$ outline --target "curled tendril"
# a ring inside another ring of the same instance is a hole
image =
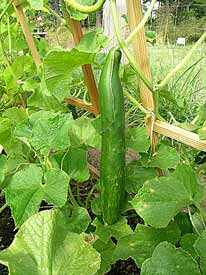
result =
[[[99,0],[94,4],[90,6],[88,5],[83,5],[79,3],[78,3],[74,0],[65,0],[65,1],[69,7],[71,7],[80,12],[85,13],[91,13],[96,11],[100,9],[103,5],[106,0]]]

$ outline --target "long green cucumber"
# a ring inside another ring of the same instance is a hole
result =
[[[125,198],[124,181],[125,183],[125,126],[124,103],[123,91],[119,76],[119,71],[121,56],[121,51],[112,48],[108,55],[100,77],[99,88],[100,107],[102,136],[102,147],[100,171],[101,198],[101,202],[103,217],[105,224],[112,224],[118,221]]]

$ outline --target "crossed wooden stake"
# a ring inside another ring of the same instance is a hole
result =
[[[194,133],[168,123],[152,119],[146,120],[147,127],[150,133],[150,138],[152,139],[152,143],[156,145],[158,142],[157,134],[160,134],[200,150],[206,152],[206,140],[200,140],[198,135]],[[82,68],[91,101],[91,104],[86,104],[81,98],[71,97],[65,98],[65,102],[91,112],[97,116],[99,113],[98,91],[91,65],[83,65]],[[146,43],[145,31],[143,27],[134,40],[134,49],[135,57],[146,77],[151,81],[151,74]],[[14,6],[26,40],[37,68],[41,65],[41,60],[34,41],[32,34],[30,30],[22,7],[19,0],[14,0]],[[138,25],[142,18],[142,11],[141,0],[126,0],[127,4],[129,23],[131,31]],[[142,81],[140,81],[140,92],[142,105],[148,110],[154,111],[154,102],[152,92],[146,87]],[[73,38],[76,45],[78,44],[83,34],[80,22],[70,18],[68,13],[67,22],[71,27]]]

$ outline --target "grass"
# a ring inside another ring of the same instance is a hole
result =
[[[196,52],[196,53],[182,71],[171,80],[167,88],[168,92],[173,96],[177,103],[177,104],[167,102],[164,98],[160,100],[160,110],[164,116],[168,117],[168,111],[172,112],[176,118],[182,121],[186,120],[190,121],[195,115],[196,110],[205,102],[206,94],[206,69],[205,65],[206,61],[206,57],[205,53],[206,45],[202,45]],[[192,46],[180,47],[173,46],[169,45],[157,45],[149,47],[150,57],[150,61],[152,70],[153,80],[156,82],[158,82],[164,78],[168,72],[178,64],[185,56]]]

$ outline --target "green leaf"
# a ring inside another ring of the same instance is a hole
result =
[[[71,140],[71,146],[74,147],[79,147],[83,145],[91,146],[92,147],[96,148],[100,148],[101,144],[101,137],[93,125],[93,123],[94,119],[91,119],[87,117],[82,116],[81,118],[75,120],[73,124],[72,123],[69,131],[69,135]]]
[[[130,193],[131,192],[137,193],[142,186],[145,181],[156,177],[158,174],[157,169],[153,168],[149,168],[139,167],[140,166],[138,163],[134,162],[130,163],[126,166],[126,174],[125,187],[126,191]]]
[[[96,250],[100,253],[101,257],[101,264],[100,268],[96,274],[94,275],[100,275],[105,274],[110,271],[111,267],[111,263],[112,265],[114,263],[113,254],[115,246],[111,239],[106,244],[100,240],[98,239],[93,245]]]
[[[76,233],[80,233],[86,231],[91,221],[91,219],[88,212],[85,208],[79,207],[78,207],[73,208],[73,209],[71,217],[69,217],[69,219],[67,214],[65,217],[67,220],[67,227],[69,231]]]
[[[180,229],[182,233],[182,235],[184,235],[188,233],[192,233],[193,232],[193,228],[188,214],[183,212],[181,212],[175,217],[175,221],[178,226]]]
[[[204,275],[206,274],[206,231],[204,231],[197,239],[195,243],[194,242],[194,247],[196,252],[200,258],[200,261],[202,273]]]
[[[8,162],[6,156],[1,154],[0,157],[0,186],[1,188],[1,183],[4,181],[6,172],[8,167]]]
[[[38,211],[40,204],[43,199],[43,195],[41,187],[42,177],[43,177],[43,173],[41,169],[35,165],[31,165],[26,168],[18,172],[13,176],[11,181],[9,185],[7,186],[6,191],[6,202],[10,205],[15,222],[16,226],[18,227],[32,215]]]
[[[132,201],[132,205],[140,216],[144,219],[145,223],[157,228],[162,228],[167,226],[171,220],[173,218],[180,212],[182,208],[188,206],[194,202],[194,197],[197,190],[198,182],[197,177],[191,167],[184,165],[179,165],[175,172],[170,175],[166,177],[161,177],[146,181],[143,186],[135,197]]]
[[[193,245],[194,245],[195,242],[198,237],[198,235],[191,233],[187,234],[186,234],[181,238],[180,243],[182,249],[186,251],[194,258],[198,257],[197,256],[197,254],[195,250]]]
[[[141,274],[142,275],[153,275],[155,274],[160,275],[158,274],[165,275],[180,275],[184,274],[191,275],[200,275],[200,271],[198,265],[198,263],[187,253],[185,251],[181,249],[176,249],[172,244],[165,242],[161,242],[156,248],[151,258],[145,261],[142,267]]]
[[[199,126],[189,123],[179,123],[176,125],[184,129],[189,131],[193,131],[193,132],[197,130],[199,127]]]
[[[96,53],[98,53],[101,49],[101,48],[106,46],[109,40],[107,36],[102,33],[102,30],[99,30],[95,31],[91,31],[84,34],[80,41],[80,42],[76,48],[81,52]]]
[[[21,275],[25,274],[34,275],[40,274],[43,275],[47,274],[54,275],[92,275],[96,273],[100,266],[100,254],[94,249],[90,243],[86,242],[83,236],[69,231],[67,227],[65,218],[61,216],[61,212],[57,210],[46,210],[48,211],[43,211],[33,216],[24,224],[22,226],[16,235],[15,239],[10,247],[0,253],[0,261],[9,267],[10,274],[15,275]]]
[[[32,8],[36,10],[43,10],[44,8],[44,1],[42,0],[29,0],[31,7]]]
[[[81,52],[76,49],[72,49],[71,51],[52,51],[45,57],[43,65],[44,67],[44,76],[47,87],[53,96],[57,98],[60,102],[64,100],[64,98],[70,96],[70,92],[69,85],[71,82],[71,75],[70,77],[71,72],[80,66],[84,64],[89,64],[93,63],[95,55],[90,53]]]
[[[3,114],[3,116],[11,120],[15,125],[23,121],[28,118],[28,110],[25,109],[21,107],[20,108],[14,107],[7,109]]]
[[[199,214],[201,213],[195,212],[196,213],[192,214],[191,218],[193,226],[196,232],[198,232],[200,235],[205,229],[205,224],[201,215]]]
[[[180,231],[178,227],[175,223],[170,223],[167,228],[163,229],[157,229],[144,225],[138,224],[134,233],[120,238],[114,251],[113,258],[116,260],[123,259],[127,260],[130,256],[134,259],[138,267],[141,267],[144,261],[152,256],[153,251],[158,244],[164,241],[170,242],[174,244],[180,239]]]
[[[118,240],[119,239],[124,236],[132,233],[133,232],[129,225],[128,226],[126,218],[122,218],[116,223],[112,225],[106,225],[102,224],[97,218],[93,221],[92,226],[93,224],[96,228],[96,233],[102,242],[107,243],[110,238],[113,237]]]
[[[70,145],[70,141],[68,133],[69,129],[69,126],[71,122],[72,121],[70,116],[68,116],[61,114],[56,114],[55,117],[51,118],[49,117],[40,119],[35,122],[34,122],[32,130],[31,144],[36,150],[40,150],[42,154],[46,155],[50,155],[49,154],[52,149],[59,150],[63,150],[69,147]]]
[[[176,149],[173,148],[164,144],[161,144],[158,149],[153,155],[152,158],[146,161],[143,158],[143,164],[147,167],[157,167],[161,169],[174,168],[179,164],[180,160],[180,156],[177,152]]]
[[[54,156],[57,161],[62,168],[70,177],[78,182],[82,182],[88,180],[90,176],[87,163],[87,151],[83,149],[79,148],[70,148],[68,152],[65,154],[58,154]]]
[[[6,118],[4,118],[0,117],[0,144],[4,147],[9,147],[9,146],[11,139],[12,123],[10,119]]]
[[[202,128],[198,130],[198,133],[200,140],[206,140],[206,127],[202,127]]]
[[[135,150],[138,152],[146,153],[148,150],[150,146],[150,142],[147,130],[146,131],[145,127],[136,127],[138,128],[133,128],[129,129],[127,133],[126,134],[126,146]]]
[[[67,195],[68,187],[70,179],[67,174],[63,171],[55,169],[50,169],[52,170],[47,171],[45,175],[44,174],[45,183],[42,187],[44,194],[44,198],[51,203],[60,207],[64,206],[67,200]]]
[[[58,170],[53,169],[48,171],[45,175],[45,179],[43,181],[43,172],[41,168],[33,164],[32,164],[18,172],[13,176],[6,189],[6,201],[10,206],[12,210],[12,214],[14,218],[16,226],[18,227],[24,222],[32,215],[38,212],[41,201],[45,200],[56,205],[57,206],[62,207],[66,203],[67,197],[67,193],[69,181],[69,177],[65,172]]]
[[[41,88],[37,90],[28,98],[27,102],[29,107],[34,107],[40,109],[46,110],[61,111],[67,111],[68,109],[62,105],[55,96],[53,96],[47,88],[45,82],[46,81],[42,81],[40,87]]]

